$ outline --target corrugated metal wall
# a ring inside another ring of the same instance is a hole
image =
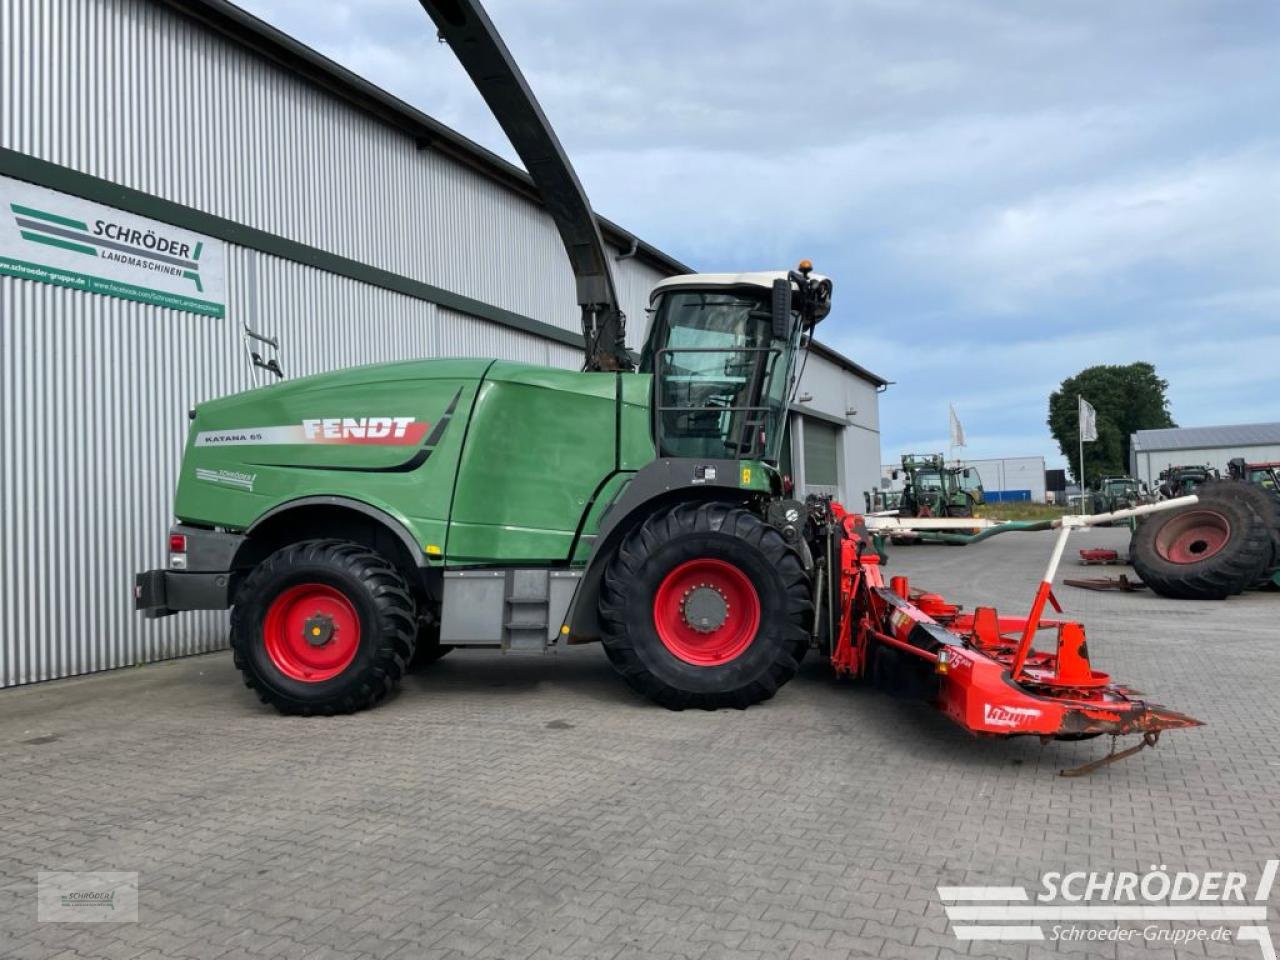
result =
[[[578,329],[572,277],[558,237],[544,211],[433,151],[419,149],[407,136],[161,5],[145,0],[5,0],[0,17],[6,111],[0,117],[0,137],[6,147],[429,283],[573,330]],[[640,317],[657,274],[637,259],[617,264],[626,315]],[[443,69],[452,55],[445,46],[429,45]],[[431,35],[425,14],[421,30]]]
[[[550,219],[541,209],[430,149],[420,150],[409,137],[152,0],[6,0],[0,7],[0,72],[7,108],[0,116],[0,142],[7,147],[576,331],[579,319],[568,261]],[[640,329],[648,289],[662,276],[637,258],[616,264],[624,309]],[[424,49],[450,69],[448,47],[428,43]],[[423,15],[423,39],[433,33]]]
[[[4,563],[0,578],[0,687],[220,648],[226,642],[224,614],[190,614],[147,622],[132,611],[132,574],[165,563],[164,541],[190,405],[253,385],[239,338],[240,321],[281,337],[285,371],[292,377],[366,362],[436,355],[480,355],[574,367],[582,357],[572,348],[301,264],[227,245],[227,320],[217,320],[12,278],[0,277],[0,544]],[[541,209],[364,116],[363,114],[147,0],[8,0],[0,5],[0,76],[6,108],[0,115],[0,145],[412,277],[573,331],[578,323],[570,270],[552,223]],[[636,259],[617,265],[635,337],[643,331],[644,296],[661,274]]]

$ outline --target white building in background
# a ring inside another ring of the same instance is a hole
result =
[[[1042,503],[1046,501],[1045,461],[1042,456],[983,459],[947,460],[949,465],[958,463],[962,466],[978,470],[988,502],[1014,501],[1021,500]],[[900,470],[900,462],[881,465],[881,484],[884,489],[902,489],[904,479],[892,477],[894,472]]]
[[[1225,473],[1228,461],[1241,456],[1249,462],[1280,462],[1280,422],[1146,430],[1131,434],[1130,470],[1133,476],[1155,488],[1161,471],[1175,465],[1209,465]]]
[[[5,0],[0,41],[0,317],[0,462],[4,470],[0,581],[0,687],[217,649],[226,643],[225,615],[209,611],[145,622],[132,611],[132,572],[163,566],[177,472],[191,405],[254,385],[240,337],[242,323],[280,339],[282,367],[290,378],[358,364],[429,356],[483,356],[577,369],[583,356],[573,277],[557,232],[524,171],[223,0]],[[790,467],[800,493],[826,490],[858,504],[880,461],[877,392],[886,382],[832,350],[816,344],[803,377],[793,423]],[[691,269],[615,224],[602,222],[634,348],[644,339],[648,293],[657,280]],[[122,236],[190,265],[124,281],[112,263]],[[435,51],[434,30],[422,15],[422,49]],[[87,253],[84,238],[100,220],[104,230]],[[788,264],[741,264],[742,269],[775,269]]]

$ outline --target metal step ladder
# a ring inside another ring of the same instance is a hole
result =
[[[549,628],[549,606],[548,571],[536,569],[516,569],[509,572],[508,590],[504,600],[505,612],[503,623],[503,648],[512,651],[543,651],[548,644]]]

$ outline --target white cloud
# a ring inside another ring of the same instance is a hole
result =
[[[929,263],[948,276],[962,297],[978,309],[1006,313],[1030,310],[1047,298],[1078,300],[1102,294],[1124,274],[1148,265],[1196,271],[1225,264],[1233,269],[1272,262],[1280,242],[1280,150],[1258,149],[1232,155],[1207,158],[1169,169],[1048,191],[1006,206],[980,211],[966,223],[902,239],[900,250],[919,264]],[[1125,283],[1126,298],[1133,284]]]

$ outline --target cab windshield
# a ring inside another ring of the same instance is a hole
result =
[[[937,492],[943,490],[943,484],[941,474],[935,470],[921,470],[916,473],[914,482],[917,488],[923,491]]]
[[[737,291],[675,291],[661,295],[641,361],[640,371],[655,374],[655,436],[661,457],[778,460],[784,425],[791,343],[773,339],[770,307],[763,291]]]

